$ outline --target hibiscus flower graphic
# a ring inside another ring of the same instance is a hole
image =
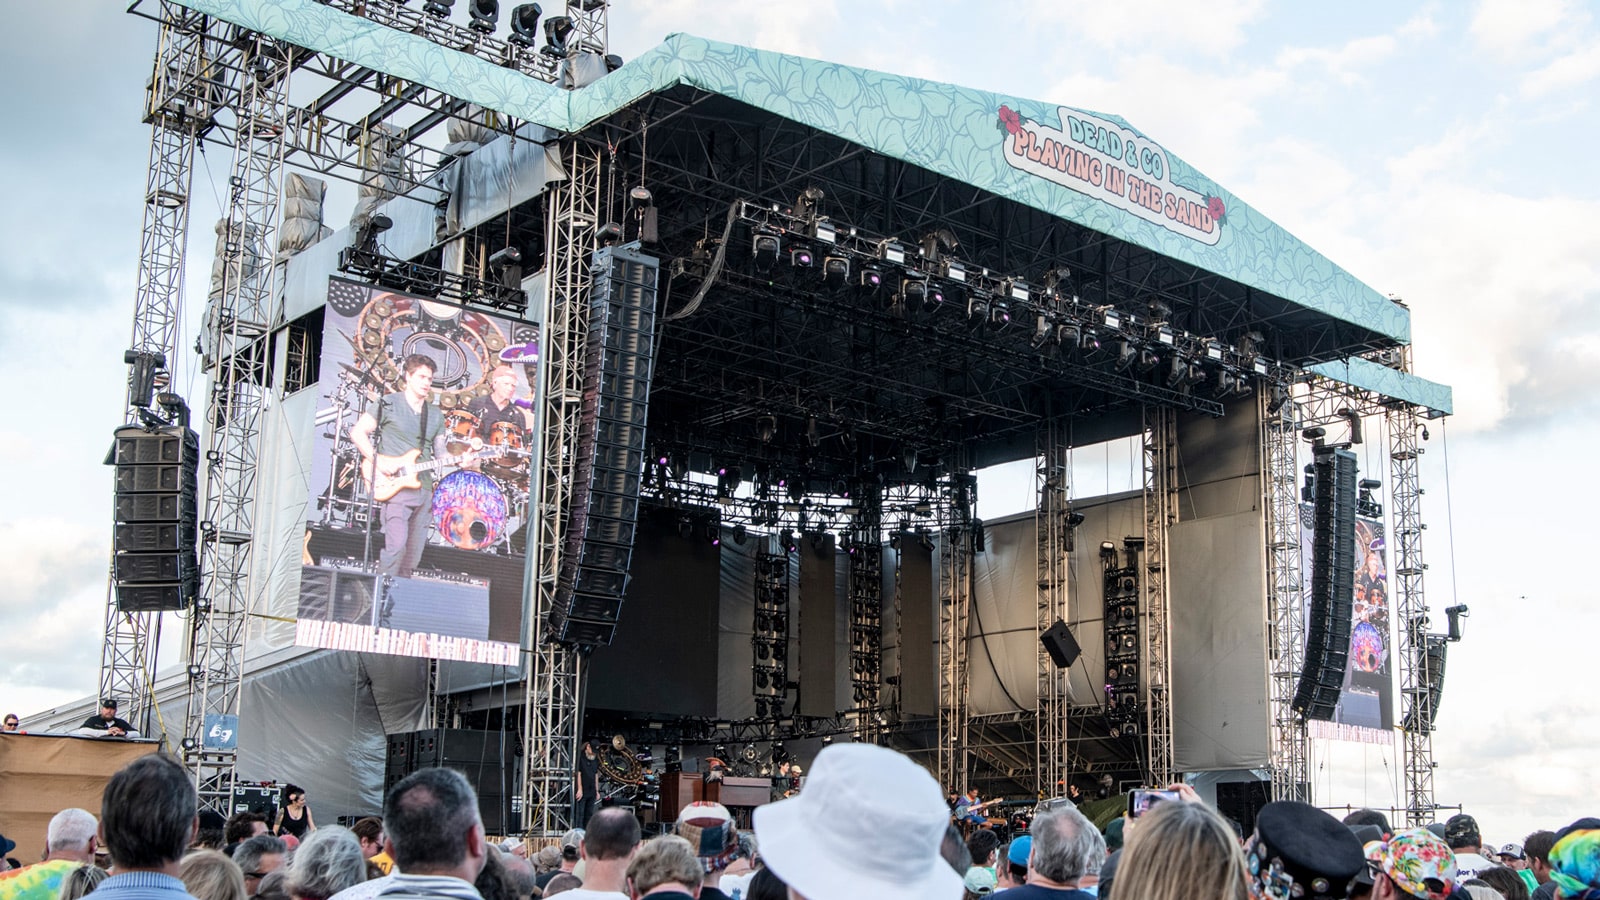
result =
[[[1010,134],[1015,134],[1021,130],[1021,119],[1020,114],[1016,111],[1003,104],[999,108],[998,114],[1000,123],[1006,130]]]
[[[1207,196],[1207,208],[1209,216],[1215,221],[1220,224],[1224,221],[1226,210],[1225,204],[1220,197],[1212,196]]]

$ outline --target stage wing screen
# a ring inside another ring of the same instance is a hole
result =
[[[1386,566],[1384,523],[1357,518],[1355,525],[1355,554],[1354,601],[1349,652],[1340,698],[1331,722],[1309,721],[1307,730],[1311,737],[1375,743],[1391,742],[1394,723],[1394,663],[1390,592]],[[1309,572],[1312,541],[1311,506],[1301,508],[1302,569]],[[1309,615],[1309,578],[1305,579],[1304,602]]]
[[[536,467],[532,395],[539,347],[537,326],[437,301],[336,278],[330,280],[320,359],[319,401],[310,467],[310,502],[304,542],[296,644],[321,648],[515,665],[522,631],[529,474]]]

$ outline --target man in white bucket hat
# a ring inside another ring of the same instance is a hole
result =
[[[869,744],[838,744],[825,748],[817,757],[802,791],[796,796],[755,809],[754,825],[762,856],[771,870],[789,886],[790,896],[802,900],[853,900],[864,895],[883,900],[958,900],[963,894],[962,878],[939,856],[950,813],[934,777],[902,754]]]

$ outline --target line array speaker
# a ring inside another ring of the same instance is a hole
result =
[[[647,406],[655,352],[655,327],[659,260],[640,253],[635,245],[596,250],[591,262],[593,276],[579,436],[568,525],[555,605],[550,614],[551,633],[556,642],[581,646],[602,646],[612,642],[629,578],[644,461]]]
[[[1331,447],[1319,447],[1314,450],[1313,475],[1313,557],[1304,664],[1292,706],[1308,719],[1331,720],[1340,696],[1349,651],[1354,599],[1355,541],[1355,507],[1357,496],[1357,460],[1352,452]]]
[[[486,831],[491,834],[511,834],[520,830],[520,799],[515,796],[513,735],[499,732],[451,729],[430,729],[388,735],[384,783],[385,794],[398,782],[419,769],[435,767],[455,769],[465,776],[477,795],[480,812]]]
[[[1412,696],[1407,698],[1410,704],[1403,721],[1403,729],[1408,732],[1432,732],[1441,696],[1447,656],[1448,640],[1439,635],[1423,635],[1424,643],[1419,683]]]
[[[118,609],[123,612],[175,611],[187,608],[199,591],[199,571],[196,549],[198,516],[198,437],[194,431],[179,425],[152,430],[131,424],[115,430],[111,462],[115,468],[113,579]]]

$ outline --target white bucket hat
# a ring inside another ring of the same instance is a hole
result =
[[[949,811],[938,784],[928,772],[900,753],[870,744],[836,744],[823,749],[816,758],[805,787],[798,795],[754,810],[754,825],[763,858],[776,875],[809,900],[851,900],[866,895],[882,900],[958,900],[963,894],[963,880],[939,854],[949,822]]]

